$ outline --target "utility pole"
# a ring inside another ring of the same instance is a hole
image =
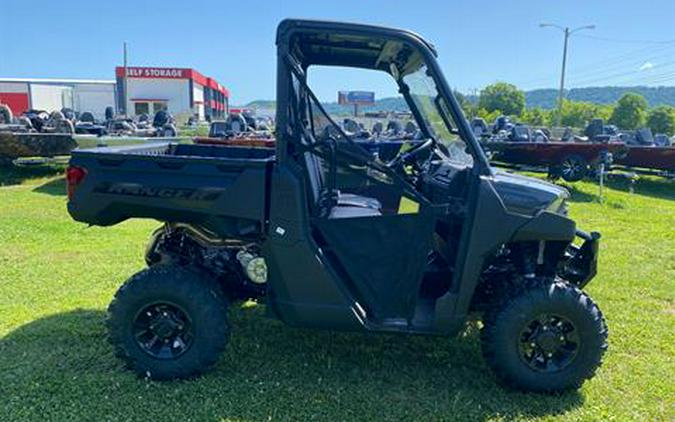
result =
[[[594,29],[596,25],[588,25],[575,28],[571,30],[569,27],[563,27],[555,24],[547,23],[540,23],[539,27],[552,27],[561,30],[564,34],[564,42],[561,74],[558,98],[558,110],[556,117],[555,125],[559,127],[561,123],[563,101],[564,97],[564,88],[566,65],[568,46],[568,38],[575,32],[586,29]]]
[[[127,106],[128,104],[127,97],[128,93],[127,80],[127,45],[126,40],[123,44],[123,97],[123,105],[124,117],[127,118],[128,116]]]

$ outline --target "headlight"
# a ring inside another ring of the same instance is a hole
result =
[[[557,198],[547,207],[547,211],[553,212],[567,217],[568,209],[568,204],[565,196],[562,195]]]
[[[568,215],[569,205],[568,203],[564,198],[560,203],[557,210],[554,211],[558,214],[566,217]]]

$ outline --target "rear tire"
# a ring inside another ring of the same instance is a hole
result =
[[[230,332],[227,319],[227,304],[219,286],[212,280],[186,268],[170,265],[161,265],[143,270],[131,277],[118,291],[108,309],[107,325],[111,342],[115,349],[115,354],[140,376],[160,380],[194,377],[204,372],[215,364],[228,342]]]
[[[579,388],[584,381],[593,377],[597,368],[601,365],[602,357],[607,347],[607,327],[599,309],[587,295],[575,286],[561,281],[551,281],[538,284],[511,295],[498,306],[486,312],[481,337],[484,358],[499,379],[507,385],[521,390],[539,392],[556,392]]]

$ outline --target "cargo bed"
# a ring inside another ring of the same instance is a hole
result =
[[[95,225],[109,226],[131,218],[150,218],[168,222],[179,222],[196,224],[221,236],[261,236],[266,218],[266,189],[275,157],[273,150],[256,148],[166,143],[153,143],[142,145],[99,148],[73,151],[68,172],[69,196],[68,211],[75,220]]]

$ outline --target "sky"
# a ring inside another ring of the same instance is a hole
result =
[[[542,21],[572,28],[592,24],[596,29],[579,31],[570,37],[566,87],[621,85],[675,85],[675,1],[590,0],[454,1],[426,0],[402,1],[385,0],[299,1],[164,1],[120,0],[106,1],[0,0],[0,77],[114,79],[114,66],[122,64],[122,45],[125,40],[129,47],[129,65],[190,67],[216,79],[231,91],[231,104],[243,104],[256,99],[275,99],[275,37],[276,25],[286,17],[325,19],[376,24],[413,30],[433,43],[439,52],[439,61],[449,84],[464,93],[473,93],[496,81],[508,81],[522,89],[557,88],[560,76],[563,36],[559,29],[538,27]],[[336,90],[375,90],[377,98],[386,95],[388,80],[352,72],[339,76],[326,72],[315,78],[317,95],[323,100],[336,100]]]

